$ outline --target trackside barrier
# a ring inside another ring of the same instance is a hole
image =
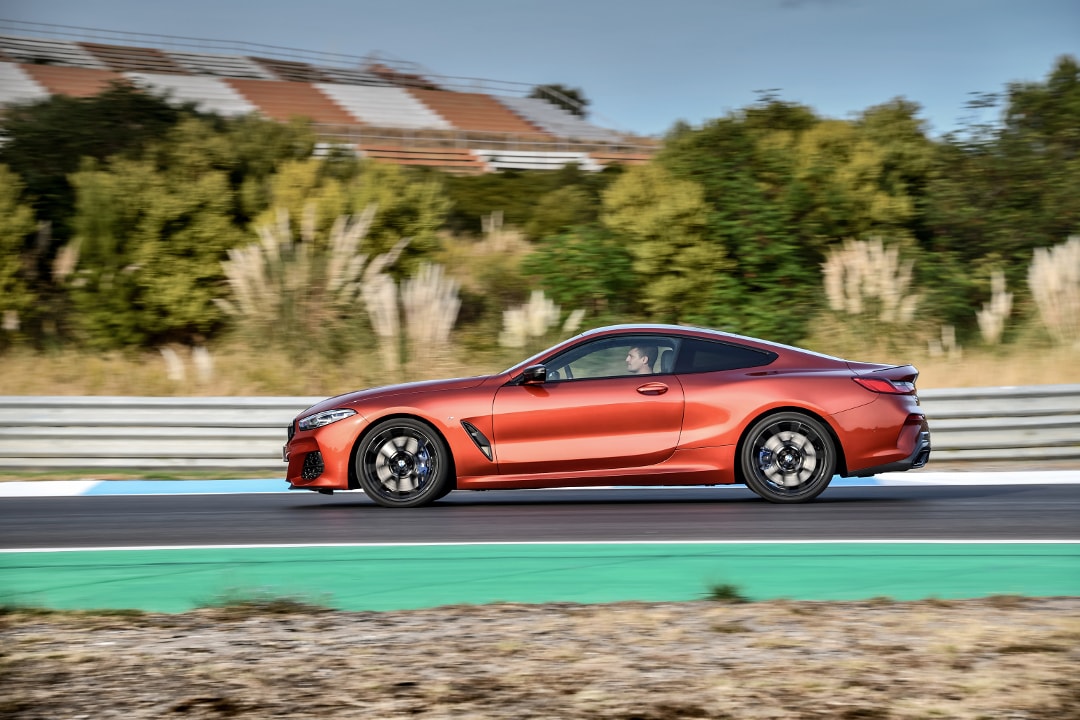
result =
[[[220,397],[200,398],[4,396],[0,398],[0,470],[51,471],[85,469],[110,469],[136,471],[223,470],[284,474],[281,452],[289,422],[301,411],[325,398],[315,397]],[[1080,385],[1039,386],[923,390],[919,395],[930,421],[933,446],[932,460],[957,463],[993,460],[1055,460],[1080,459]]]

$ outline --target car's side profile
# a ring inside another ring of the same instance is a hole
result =
[[[410,507],[428,504],[455,490],[627,485],[709,485],[742,483],[771,502],[803,502],[818,496],[836,475],[857,476],[922,467],[930,456],[930,432],[915,391],[915,367],[852,362],[780,344],[701,328],[658,325],[622,325],[591,330],[544,351],[503,372],[489,376],[403,384],[359,391],[329,399],[302,412],[290,425],[284,452],[291,488],[325,492],[360,489],[381,506]]]

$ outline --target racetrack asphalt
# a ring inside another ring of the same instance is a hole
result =
[[[801,600],[959,598],[995,595],[1080,595],[1080,487],[1080,471],[1020,473],[926,473],[839,480],[814,503],[775,507],[741,487],[607,489],[454,493],[430,508],[389,510],[375,506],[361,492],[328,496],[285,490],[282,479],[209,481],[55,481],[0,483],[0,604],[76,608],[125,608],[177,612],[226,599],[287,597],[349,610],[385,610],[500,601],[535,602],[694,601],[725,585],[750,600],[788,598]]]

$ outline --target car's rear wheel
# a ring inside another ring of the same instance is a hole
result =
[[[808,501],[819,495],[831,482],[837,463],[836,447],[829,432],[818,420],[799,412],[782,412],[762,418],[750,430],[743,445],[740,460],[743,475],[748,487],[764,499],[778,503],[795,503]]]
[[[424,423],[408,418],[393,418],[377,424],[365,438],[355,454],[355,468],[361,488],[375,503],[388,507],[415,507],[427,504],[447,494],[452,488],[452,462],[446,444],[436,432]]]

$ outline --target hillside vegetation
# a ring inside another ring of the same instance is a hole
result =
[[[579,329],[628,320],[699,324],[864,360],[917,363],[923,387],[1080,382],[1080,64],[1063,56],[1041,82],[1013,84],[972,104],[971,122],[959,132],[932,139],[916,104],[900,97],[844,120],[819,117],[811,108],[772,96],[696,127],[673,125],[654,161],[640,167],[462,176],[364,161],[345,151],[315,157],[316,136],[309,125],[205,115],[122,85],[84,100],[61,96],[12,108],[0,124],[0,353],[8,370],[0,381],[1,394],[326,394],[389,381],[495,371]]]

